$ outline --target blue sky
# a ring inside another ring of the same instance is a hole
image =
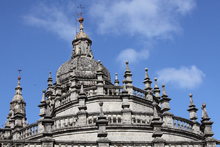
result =
[[[201,104],[206,103],[209,116],[214,123],[213,128],[216,138],[220,139],[220,119],[218,110],[220,102],[218,91],[220,80],[219,74],[220,70],[219,61],[220,63],[220,0],[214,0],[210,1],[202,0],[142,0],[82,1],[78,0],[72,1],[59,0],[55,1],[50,0],[46,1],[20,0],[22,1],[2,0],[0,2],[0,56],[0,64],[1,70],[0,83],[0,97],[1,103],[0,124],[3,125],[9,110],[9,104],[14,94],[14,89],[17,83],[18,69],[22,69],[22,79],[23,95],[27,105],[27,116],[29,123],[35,122],[38,118],[39,110],[37,106],[41,100],[42,90],[46,88],[48,73],[51,71],[55,80],[56,71],[60,65],[70,58],[72,48],[71,41],[74,37],[77,27],[75,19],[78,12],[77,6],[81,3],[84,4],[85,30],[93,41],[92,47],[95,59],[101,60],[111,73],[113,80],[115,71],[119,73],[120,82],[122,81],[124,69],[123,62],[128,59],[133,75],[134,85],[143,89],[144,68],[148,67],[151,78],[159,77],[159,84],[165,83],[168,95],[172,98],[171,103],[171,111],[176,115],[187,118],[189,117],[187,110],[189,103],[188,93],[193,93],[195,103],[199,111],[198,110],[199,122],[201,119]]]

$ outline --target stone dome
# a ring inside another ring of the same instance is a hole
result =
[[[79,79],[90,79],[88,80],[94,79],[95,81],[96,77],[96,74],[100,63],[92,58],[82,56],[78,56],[78,57],[73,58],[70,60],[61,65],[57,71],[57,81],[61,83],[63,83],[69,79],[71,75]],[[110,82],[111,80],[109,71],[101,64],[103,75],[104,73],[104,77],[105,81],[109,81]]]

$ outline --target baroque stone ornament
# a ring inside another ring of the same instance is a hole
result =
[[[15,89],[15,94],[11,101],[9,113],[3,128],[0,128],[0,147],[73,147],[77,146],[108,147],[119,147],[125,146],[134,147],[138,146],[147,147],[178,147],[182,146],[197,147],[215,147],[220,141],[213,138],[212,122],[208,115],[206,105],[202,105],[202,117],[201,122],[198,122],[196,105],[194,104],[192,95],[190,95],[190,103],[188,109],[190,117],[188,119],[177,116],[169,111],[171,110],[170,104],[171,98],[169,98],[164,84],[160,94],[160,86],[156,77],[154,80],[154,89],[151,81],[148,68],[146,68],[143,77],[144,89],[136,87],[132,78],[132,74],[127,61],[123,81],[119,82],[118,74],[116,74],[113,83],[111,80],[110,74],[107,68],[99,61],[95,60],[91,49],[92,41],[84,31],[83,23],[85,18],[79,17],[79,31],[72,42],[73,48],[72,54],[70,59],[58,68],[54,82],[50,72],[47,81],[47,87],[43,91],[41,101],[39,99],[40,119],[31,124],[27,124],[26,113],[26,104],[22,95],[21,76],[18,77],[18,83]]]

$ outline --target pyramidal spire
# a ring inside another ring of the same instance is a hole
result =
[[[12,101],[21,101],[22,100],[23,102],[22,91],[21,82],[21,78],[20,74],[21,70],[19,70],[19,75],[17,79],[18,81],[17,80],[17,85],[15,89],[15,94]]]
[[[21,76],[18,76],[18,80],[17,85],[15,89],[16,90],[16,94],[22,95],[21,81]]]

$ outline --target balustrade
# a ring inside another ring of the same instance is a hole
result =
[[[65,95],[64,97],[61,97],[60,105],[61,103],[61,105],[69,103],[71,101],[70,96],[70,94],[67,94],[69,95]]]
[[[62,117],[58,117],[54,119],[54,124],[52,128],[52,130],[60,129],[69,127],[73,127],[76,126],[77,117],[75,115],[71,115],[71,116]]]
[[[139,88],[133,86],[133,95],[141,98],[145,98],[145,96],[146,92],[143,90]]]
[[[186,119],[174,116],[173,119],[174,123],[173,121],[173,127],[179,129],[183,130],[192,131],[193,124],[192,123],[192,122]]]
[[[21,134],[20,138],[23,139],[34,135],[38,134],[38,124],[37,123],[29,125],[21,130],[20,131]]]
[[[122,91],[122,87],[118,86],[105,86],[104,91],[105,89],[105,94],[107,95],[111,95],[109,96],[114,95],[119,95]]]
[[[150,125],[152,119],[152,115],[148,114],[133,114],[132,117],[132,124],[140,124],[147,125],[145,124]]]

